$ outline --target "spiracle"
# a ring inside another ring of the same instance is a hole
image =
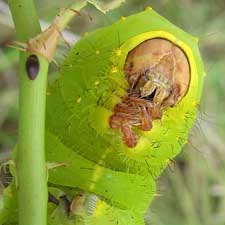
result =
[[[176,45],[165,39],[159,38],[155,38],[144,41],[133,49],[128,53],[124,67],[124,72],[129,85],[127,92],[120,103],[116,104],[113,110],[113,114],[110,118],[109,123],[111,128],[122,131],[124,143],[131,148],[137,146],[138,138],[136,133],[133,129],[133,125],[144,131],[149,131],[152,127],[152,120],[161,119],[164,111],[169,107],[175,106],[185,95],[188,89],[190,80],[190,68],[188,60],[184,52]]]

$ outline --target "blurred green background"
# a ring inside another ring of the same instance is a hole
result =
[[[225,36],[225,0],[154,0],[150,1],[142,0],[128,0],[120,8],[104,15],[90,5],[82,11],[82,16],[76,18],[64,34],[66,40],[72,43],[86,32],[102,26],[108,25],[122,16],[126,16],[142,10],[149,5],[176,25],[199,38],[199,43],[207,74],[204,87],[204,91],[198,117],[190,135],[189,141],[182,152],[163,174],[158,181],[158,193],[146,216],[146,224],[167,225],[225,225],[225,115]],[[9,10],[5,1],[0,1],[0,163],[10,158],[10,151],[17,141],[18,111],[18,81],[17,77],[18,61],[18,53],[15,49],[5,47],[9,42],[15,40],[15,33]],[[46,26],[53,18],[61,7],[68,7],[73,0],[35,0],[42,24]],[[67,51],[66,45],[62,42],[59,47],[55,58],[59,65],[63,60]],[[50,79],[53,79],[59,68],[53,64],[50,68]]]

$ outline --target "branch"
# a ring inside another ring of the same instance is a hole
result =
[[[44,142],[45,120],[46,85],[47,81],[48,64],[47,60],[42,57],[38,56],[39,66],[35,80],[30,79],[25,68],[26,62],[29,56],[29,53],[21,52],[20,55],[19,80],[19,126],[18,149],[16,164],[18,171],[18,191],[19,213],[19,225],[46,225],[47,221],[47,184],[45,158],[45,146]],[[8,1],[16,28],[17,39],[23,43],[41,32],[40,26],[33,1],[31,0],[10,0]]]

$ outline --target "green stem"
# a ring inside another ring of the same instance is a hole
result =
[[[19,84],[19,128],[18,151],[16,163],[18,171],[18,186],[19,216],[19,225],[45,225],[47,220],[47,181],[46,174],[45,153],[44,149],[45,113],[46,89],[48,67],[48,63],[43,57],[38,57],[40,63],[40,67],[38,75],[35,80],[30,80],[25,69],[25,64],[29,53],[20,53]],[[19,41],[24,42],[40,33],[41,30],[34,4],[32,0],[8,0],[15,25],[18,39]]]
[[[79,11],[87,5],[87,1],[85,0],[76,0],[76,3],[72,4],[70,8],[63,10],[62,10],[57,24],[58,26],[58,28],[61,32],[64,29],[71,20],[76,14],[76,11],[78,12]],[[74,9],[75,11],[73,11]]]

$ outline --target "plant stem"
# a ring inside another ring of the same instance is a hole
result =
[[[70,6],[72,7],[62,10],[59,17],[57,19],[57,23],[59,31],[62,31],[67,25],[76,14],[76,12],[78,12],[87,5],[87,1],[85,0],[76,0],[76,2],[74,1],[75,3]]]
[[[48,66],[48,62],[42,57],[38,56],[40,67],[38,75],[35,80],[30,80],[25,69],[26,60],[29,55],[28,53],[20,53],[19,84],[19,127],[18,150],[16,163],[18,176],[19,225],[46,225],[47,217],[47,181],[46,174],[44,134],[45,128],[45,113],[46,89]],[[15,25],[18,39],[19,41],[24,42],[40,33],[41,30],[34,4],[32,0],[8,0]]]

